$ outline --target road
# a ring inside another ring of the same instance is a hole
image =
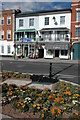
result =
[[[26,73],[30,73],[34,74],[34,73],[36,74],[49,75],[49,70],[50,66],[49,62],[34,62],[30,61],[32,62],[27,61],[29,62],[25,61],[12,61],[4,60],[1,62],[0,60],[1,67],[1,71],[13,71]],[[56,74],[54,75],[59,75],[59,79],[60,78],[64,80],[70,81],[75,83],[80,84],[79,81],[80,77],[79,74],[80,68],[80,64],[66,63],[53,63],[52,66],[52,71],[53,75]]]

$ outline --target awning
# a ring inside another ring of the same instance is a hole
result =
[[[49,44],[49,43],[45,45],[45,49],[49,49],[60,50],[68,50],[69,48],[69,43],[60,43],[56,42],[56,43]]]
[[[37,30],[35,29],[17,29],[19,30],[15,31],[15,33],[20,32],[37,32]]]
[[[41,32],[45,31],[69,31],[69,29],[65,27],[59,27],[61,28],[57,27],[59,28],[44,28],[39,31],[43,31]]]

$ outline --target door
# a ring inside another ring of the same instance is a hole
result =
[[[28,46],[25,46],[25,51],[27,57],[28,54]]]
[[[55,57],[59,57],[59,50],[55,50]]]

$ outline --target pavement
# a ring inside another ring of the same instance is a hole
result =
[[[12,57],[0,57],[0,60],[8,60],[12,61],[10,60],[15,61],[25,61],[29,62],[27,61],[32,62],[47,62],[51,63],[49,62],[56,63],[78,63],[76,64],[80,63],[80,60],[67,60],[56,58],[52,59],[46,58],[32,59],[26,58],[21,59],[19,58],[20,59],[15,59]]]

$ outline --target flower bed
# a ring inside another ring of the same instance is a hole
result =
[[[43,90],[41,90],[37,88],[25,86],[19,86],[19,87],[14,84],[11,84],[9,85],[5,83],[2,85],[2,105],[4,110],[7,105],[11,105],[12,109],[16,111],[18,110],[20,113],[29,114],[29,118],[35,116],[35,118],[48,119],[62,119],[66,118],[71,119],[80,119],[80,107],[79,109],[80,101],[80,87],[76,86],[72,86],[74,85],[67,83],[58,81],[60,82],[56,83],[54,90],[49,90],[51,89],[47,88]],[[18,112],[15,113],[18,115]],[[7,109],[6,111],[5,113],[7,113]],[[25,117],[23,116],[22,116],[23,118]],[[4,111],[2,112],[4,113]],[[14,116],[13,114],[12,116]],[[19,115],[18,117],[20,117]]]
[[[26,73],[13,72],[3,72],[1,73],[2,79],[3,80],[10,78],[21,79],[25,79],[30,78],[30,75]]]

